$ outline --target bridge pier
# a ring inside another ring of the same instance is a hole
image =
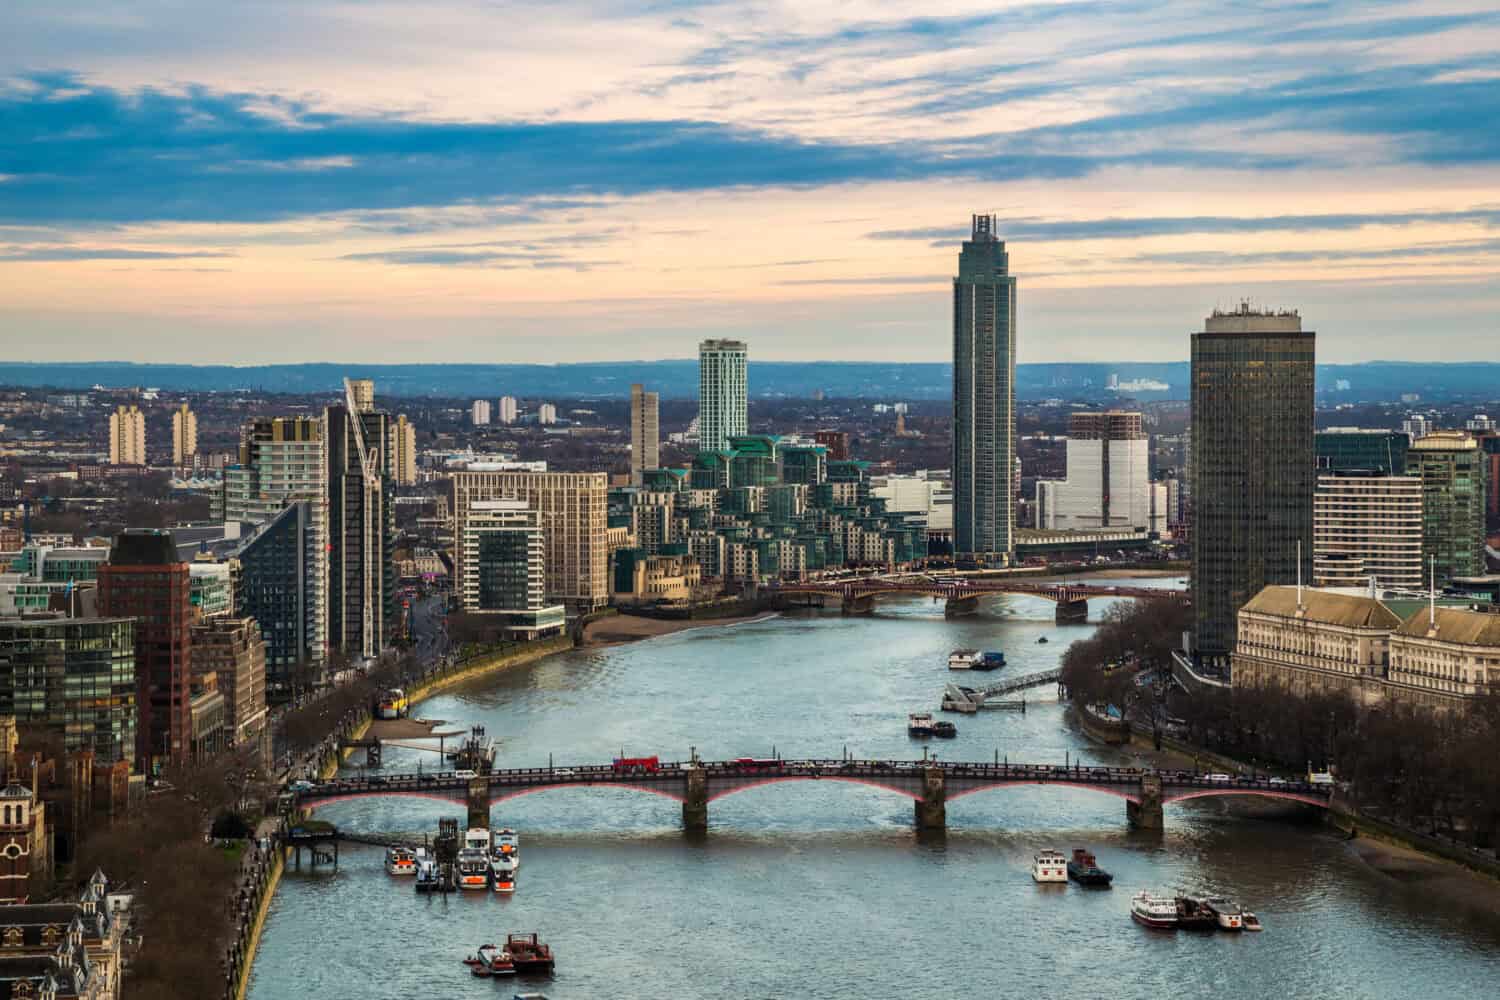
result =
[[[466,792],[467,808],[467,829],[485,828],[490,828],[490,812],[489,781],[487,776],[482,775],[469,781]]]
[[[979,603],[978,595],[960,597],[948,597],[945,602],[945,617],[950,618],[977,615]]]
[[[1140,780],[1139,793],[1139,802],[1127,800],[1127,818],[1131,827],[1140,830],[1162,830],[1164,826],[1161,777],[1154,775],[1143,775]]]
[[[1088,607],[1086,599],[1061,599],[1056,602],[1055,621],[1058,625],[1068,624],[1083,623],[1087,621]]]
[[[843,598],[841,607],[842,615],[865,615],[872,614],[874,610],[874,597],[869,595],[862,596],[847,596]]]
[[[914,811],[915,825],[919,833],[943,832],[946,828],[946,796],[944,771],[936,767],[927,767],[923,773],[923,797],[914,802]]]
[[[683,828],[686,833],[701,835],[707,833],[708,817],[706,774],[701,766],[696,766],[686,772],[686,787],[682,809]]]

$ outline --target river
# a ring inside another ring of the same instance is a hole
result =
[[[826,781],[772,784],[713,801],[706,841],[684,839],[677,802],[642,793],[588,788],[532,794],[495,806],[494,821],[520,831],[523,857],[515,896],[423,897],[383,873],[379,849],[345,845],[337,873],[287,874],[274,898],[253,972],[249,1000],[509,997],[517,989],[539,989],[552,998],[625,998],[1107,997],[1117,1000],[1179,996],[1398,998],[1482,995],[1500,979],[1500,920],[1443,903],[1374,871],[1317,821],[1211,800],[1167,806],[1165,834],[1131,834],[1121,799],[1079,789],[1020,786],[950,801],[947,837],[919,843],[908,799],[863,786]],[[999,676],[1049,668],[1090,626],[1057,627],[1045,600],[1007,596],[988,602],[983,618],[944,622],[941,605],[917,599],[883,604],[872,618],[813,615],[705,628],[625,646],[576,651],[449,690],[420,705],[419,714],[463,726],[482,722],[500,741],[504,767],[605,761],[619,753],[719,759],[744,755],[914,757],[922,753],[903,728],[908,711],[935,708],[952,647],[1003,648],[1011,664]],[[1117,763],[1127,754],[1089,742],[1045,689],[1027,710],[957,718],[959,737],[929,745],[947,759]],[[1129,921],[1129,895],[1145,888],[1215,890],[1257,910],[1267,931],[1243,935],[1152,932]],[[535,985],[472,979],[458,960],[482,943],[537,929],[559,954],[556,979]],[[392,798],[329,804],[318,815],[357,831],[434,833],[438,817],[463,811],[434,801]],[[1113,891],[1032,883],[1028,868],[1035,849],[1086,846],[1117,876]],[[421,751],[387,750],[387,770],[415,770]]]

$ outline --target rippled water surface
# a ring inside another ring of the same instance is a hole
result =
[[[1167,807],[1165,835],[1132,835],[1120,799],[1074,788],[1012,787],[949,802],[947,837],[924,844],[913,835],[909,800],[861,785],[823,781],[773,784],[714,801],[706,841],[685,840],[676,801],[636,792],[585,788],[528,795],[496,805],[494,819],[521,832],[523,861],[515,896],[423,897],[383,874],[379,849],[345,845],[337,873],[287,874],[275,898],[253,975],[250,1000],[509,997],[522,988],[566,998],[956,997],[1254,997],[1405,998],[1491,996],[1500,977],[1500,926],[1492,919],[1445,904],[1373,872],[1315,821],[1217,800]],[[872,618],[792,617],[691,631],[630,646],[575,652],[444,693],[420,706],[419,714],[463,726],[480,721],[501,741],[504,766],[604,762],[620,752],[679,759],[695,746],[705,759],[755,755],[898,757],[921,756],[903,728],[907,711],[935,708],[950,648],[1003,648],[1011,664],[999,677],[1049,667],[1088,626],[1057,627],[1044,600],[1009,596],[992,602],[984,618],[945,623],[941,606],[917,600],[886,605]],[[1083,739],[1045,689],[1027,710],[958,718],[959,738],[929,745],[948,759],[1114,762],[1126,757]],[[1128,895],[1142,887],[1216,890],[1255,908],[1268,928],[1259,936],[1149,932],[1128,920]],[[553,944],[560,960],[556,979],[544,983],[474,980],[458,961],[480,944],[533,928]],[[361,831],[427,833],[460,808],[435,801],[391,798],[330,804],[319,815]],[[1116,876],[1113,891],[1035,885],[1028,875],[1033,851],[1087,845]],[[432,754],[389,749],[386,769],[409,770]]]

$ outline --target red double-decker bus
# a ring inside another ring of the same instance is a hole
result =
[[[615,773],[656,773],[660,771],[660,762],[658,756],[653,755],[649,757],[624,757],[614,758],[612,764]]]

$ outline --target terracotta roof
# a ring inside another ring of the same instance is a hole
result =
[[[1395,629],[1401,625],[1401,619],[1375,598],[1333,593],[1305,586],[1302,590],[1303,621],[1358,628]],[[1297,587],[1272,585],[1264,588],[1241,610],[1288,618],[1298,617]]]
[[[1500,614],[1481,612],[1464,609],[1437,607],[1435,615],[1438,630],[1433,638],[1442,641],[1465,645],[1500,647]],[[1398,634],[1405,636],[1428,637],[1430,610],[1425,608],[1412,614],[1399,628]]]

